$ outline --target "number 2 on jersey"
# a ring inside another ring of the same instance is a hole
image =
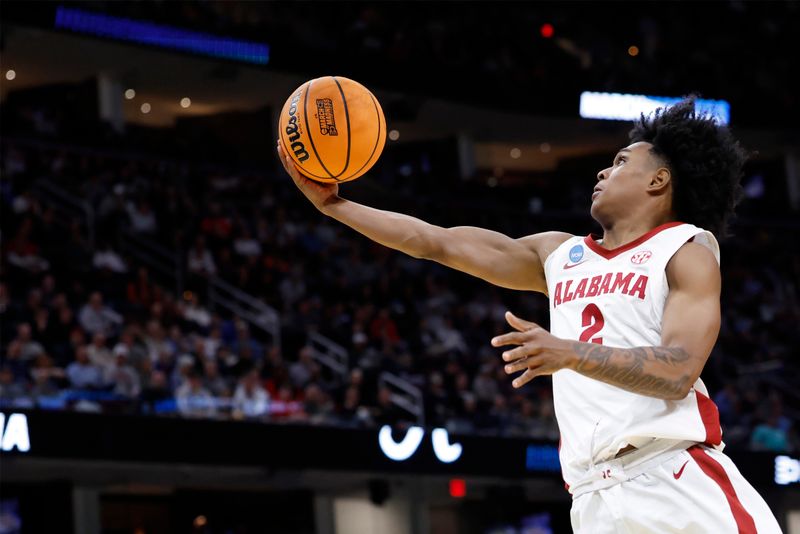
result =
[[[589,342],[598,344],[602,344],[604,338],[600,337],[596,337],[592,338],[592,336],[598,333],[604,326],[604,318],[599,308],[595,304],[591,303],[586,306],[582,312],[582,326],[585,327],[580,336],[579,341],[584,342]]]

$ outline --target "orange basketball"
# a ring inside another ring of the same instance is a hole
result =
[[[368,171],[378,159],[384,147],[386,135],[386,123],[382,108],[372,93],[362,85],[352,80],[336,76],[327,76],[308,81],[295,90],[283,106],[279,122],[279,132],[283,146],[304,175],[314,180],[329,183],[336,183],[354,180]]]

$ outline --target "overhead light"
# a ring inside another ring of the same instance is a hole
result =
[[[128,100],[135,98],[136,94],[135,90],[131,88],[128,88],[124,93],[124,97]]]
[[[551,150],[551,146],[549,143],[545,142],[540,144],[540,151],[544,153],[549,153]]]
[[[521,156],[521,151],[520,149],[515,147],[511,149],[510,153],[510,157],[513,159],[519,159]]]
[[[142,104],[140,108],[141,112],[145,114],[149,113],[151,110],[151,105],[148,103],[146,102]]]
[[[389,131],[388,136],[390,140],[395,141],[399,139],[400,134],[398,130],[394,129]]]
[[[187,97],[185,97],[180,100],[180,106],[183,108],[187,108],[191,106],[191,99]]]
[[[628,49],[628,54],[633,57],[637,56],[639,53],[639,49],[638,47],[634,45],[635,46],[630,46]]]
[[[12,69],[10,69],[6,71],[5,75],[6,79],[10,81],[15,79],[16,75],[16,72]]]

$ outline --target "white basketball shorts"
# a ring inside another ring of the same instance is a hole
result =
[[[775,534],[781,532],[777,521],[765,501],[743,477],[732,461],[724,453],[699,445],[695,445],[668,457],[665,461],[637,475],[606,488],[587,492],[575,497],[571,512],[572,527],[576,534],[611,534],[668,533],[695,534]],[[602,473],[611,471],[617,464],[613,461],[595,466]]]

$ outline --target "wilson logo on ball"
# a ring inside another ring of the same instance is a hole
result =
[[[305,148],[304,144],[299,141],[300,135],[300,130],[297,121],[297,102],[298,104],[302,92],[300,90],[291,100],[289,110],[288,109],[289,118],[285,130],[287,136],[292,150],[299,162],[304,162],[309,158],[309,154]]]
[[[323,98],[321,99],[316,99],[317,111],[317,116],[319,123],[321,135],[337,136],[338,134],[336,127],[334,110],[332,100],[329,98]]]

